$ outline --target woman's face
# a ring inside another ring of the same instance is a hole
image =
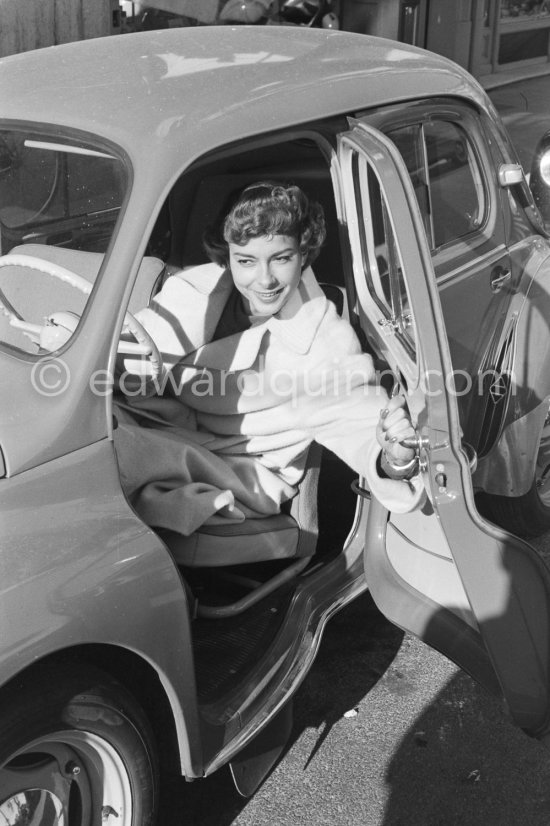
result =
[[[229,243],[229,261],[234,284],[248,304],[247,308],[252,314],[268,316],[276,314],[283,306],[299,284],[305,257],[300,253],[298,240],[285,234],[284,235],[262,236],[251,239],[244,245]]]

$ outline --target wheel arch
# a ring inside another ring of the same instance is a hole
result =
[[[497,442],[489,453],[480,460],[474,476],[474,487],[494,495],[519,497],[527,492],[532,484],[541,434],[549,409],[550,395],[530,411],[504,428]]]
[[[512,335],[506,363],[495,365],[497,380],[501,372],[510,374],[509,395],[501,429],[495,442],[487,453],[480,458],[474,480],[475,487],[491,495],[510,497],[519,497],[527,493],[532,485],[541,434],[548,413],[550,398],[550,344],[548,319],[550,315],[550,242],[539,237],[531,237],[515,245],[510,251],[513,270],[521,271],[521,278],[509,309],[509,322],[507,328]]]
[[[135,652],[117,645],[91,643],[62,649],[48,654],[22,668],[0,687],[0,704],[7,693],[15,688],[21,689],[29,684],[40,684],[42,676],[61,666],[66,668],[72,665],[76,668],[89,667],[101,671],[119,683],[142,707],[153,730],[158,747],[159,757],[163,770],[192,778],[202,775],[202,751],[198,742],[193,743],[185,721],[185,710],[178,705],[174,709],[174,701],[157,671],[148,661]]]

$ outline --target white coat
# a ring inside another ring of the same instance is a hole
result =
[[[422,492],[409,483],[380,478],[375,464],[379,453],[374,431],[381,411],[388,399],[384,390],[378,385],[371,357],[363,352],[354,331],[325,296],[309,268],[303,273],[299,286],[276,316],[256,319],[248,330],[213,341],[214,332],[233,286],[230,272],[210,263],[171,275],[149,307],[136,314],[159,348],[165,364],[164,395],[151,397],[128,389],[128,400],[135,413],[145,413],[167,426],[137,427],[123,414],[115,437],[123,484],[137,510],[148,523],[190,533],[203,522],[276,514],[282,502],[292,497],[301,478],[307,446],[314,440],[332,451],[363,477],[370,490],[390,509],[404,512],[416,507]],[[126,362],[132,375],[136,366]],[[140,421],[154,426],[153,419]]]

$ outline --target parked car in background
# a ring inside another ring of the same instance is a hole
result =
[[[196,780],[229,763],[239,791],[250,795],[273,765],[290,730],[292,697],[310,668],[328,618],[368,588],[385,616],[452,659],[506,703],[514,723],[543,740],[549,737],[550,574],[532,547],[514,534],[550,528],[548,437],[550,390],[550,242],[509,139],[483,90],[461,68],[436,55],[389,41],[310,27],[203,27],[104,38],[26,53],[2,60],[0,139],[0,542],[2,564],[0,658],[0,821],[7,823],[144,826],[158,821],[159,768]],[[149,359],[158,373],[163,358],[132,315],[152,299],[168,274],[205,260],[200,237],[235,191],[262,178],[295,182],[323,204],[330,230],[314,269],[317,278],[385,375],[400,385],[411,411],[426,498],[421,510],[390,515],[334,456],[312,454],[301,490],[288,513],[246,524],[239,536],[209,529],[188,539],[159,533],[140,519],[123,496],[113,439],[117,391],[112,380],[117,350]]]
[[[210,25],[289,25],[339,29],[339,0],[221,0],[145,0],[145,2],[122,2],[122,8],[124,13],[126,31],[140,31],[178,27]]]

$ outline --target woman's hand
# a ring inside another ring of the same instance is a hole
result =
[[[406,402],[404,396],[396,396],[389,399],[386,407],[381,412],[376,434],[378,443],[382,449],[382,470],[391,478],[409,478],[416,470],[416,457],[414,449],[403,446],[400,442],[407,437],[415,437],[415,432],[405,407]]]

